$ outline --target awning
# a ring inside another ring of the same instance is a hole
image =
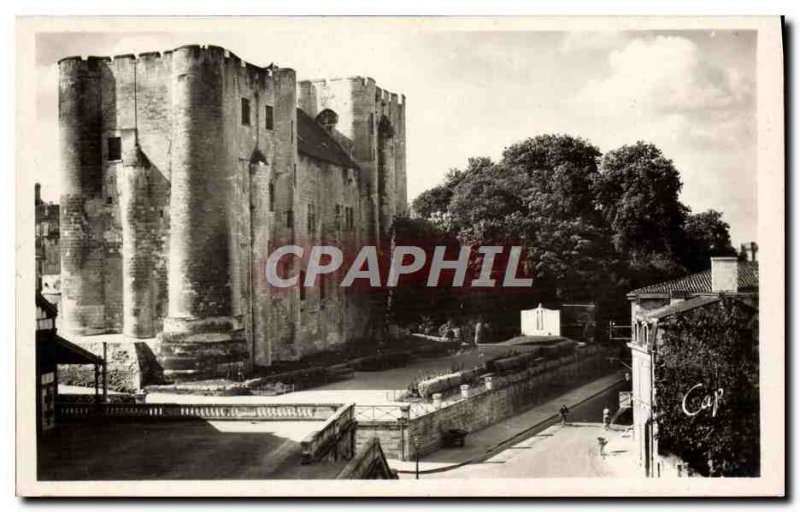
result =
[[[89,351],[62,338],[56,334],[51,332],[48,336],[41,336],[37,335],[37,351],[39,358],[43,361],[53,362],[56,364],[76,364],[80,365],[89,364],[103,365],[103,359]]]

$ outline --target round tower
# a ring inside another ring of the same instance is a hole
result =
[[[62,330],[70,334],[85,335],[105,332],[105,311],[103,291],[104,228],[103,221],[101,109],[101,68],[105,59],[73,57],[59,61],[59,146],[63,193],[60,198],[60,235],[62,302],[61,314]]]
[[[247,348],[240,319],[233,316],[231,290],[232,257],[235,248],[230,247],[231,217],[228,213],[234,196],[232,173],[235,166],[226,160],[224,85],[224,49],[213,47],[185,46],[175,50],[172,55],[173,102],[172,115],[170,227],[168,283],[169,293],[168,317],[164,321],[161,352],[165,374],[177,379],[240,375],[247,359]]]
[[[150,338],[155,335],[154,328],[154,234],[156,227],[155,215],[149,192],[149,164],[136,143],[130,156],[123,159],[125,164],[118,176],[117,181],[122,229],[123,334],[138,338]]]

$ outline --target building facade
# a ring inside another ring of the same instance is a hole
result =
[[[60,237],[59,230],[59,205],[42,201],[40,193],[40,186],[37,182],[35,186],[35,256],[36,260],[35,269],[37,291],[41,291],[45,298],[52,303],[58,303],[60,295],[60,254],[59,241]]]
[[[658,394],[654,370],[665,329],[669,328],[670,320],[686,312],[715,304],[723,297],[735,297],[748,305],[758,307],[758,265],[755,261],[733,257],[711,257],[711,269],[675,280],[651,285],[632,291],[628,295],[631,305],[632,340],[628,345],[632,355],[632,385],[633,431],[639,465],[646,476],[657,477],[678,474],[681,461],[660,456],[658,446],[658,420],[653,413]]]
[[[346,249],[382,242],[396,215],[405,210],[405,99],[379,89],[373,80],[362,77],[298,83],[293,69],[253,66],[221,47],[194,45],[160,53],[64,59],[59,62],[59,111],[61,160],[64,188],[60,204],[62,330],[69,335],[85,336],[117,332],[136,339],[158,339],[157,353],[167,375],[178,380],[245,372],[278,360],[296,359],[340,343],[372,336],[381,317],[381,300],[349,294],[322,281],[310,288],[271,289],[265,279],[265,261],[273,249],[282,245],[338,244]],[[295,261],[286,271],[303,274],[304,263]]]

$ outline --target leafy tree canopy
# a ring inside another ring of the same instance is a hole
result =
[[[685,224],[685,245],[683,249],[683,262],[689,271],[698,272],[708,268],[710,256],[728,256],[737,254],[732,245],[729,233],[729,226],[722,218],[722,213],[715,210],[709,210],[701,213],[689,215]]]
[[[648,251],[676,255],[683,240],[683,229],[688,209],[678,200],[682,185],[679,173],[672,161],[664,157],[661,151],[654,145],[642,142],[633,145],[621,147],[604,155],[601,166],[601,171],[595,186],[596,199],[604,219],[613,230],[613,242],[618,251]]]
[[[616,301],[612,307],[621,316],[627,309],[625,293],[637,287],[708,268],[708,256],[718,251],[731,250],[728,229],[719,212],[711,211],[691,215],[678,197],[682,186],[678,169],[656,146],[643,142],[619,148],[602,155],[599,149],[584,139],[561,134],[532,137],[514,144],[505,150],[499,163],[483,157],[469,159],[466,169],[450,169],[443,184],[422,193],[412,204],[415,215],[428,221],[433,228],[450,234],[462,243],[511,243],[525,245],[527,272],[534,277],[534,289],[530,291],[530,304],[552,300],[575,300]]]

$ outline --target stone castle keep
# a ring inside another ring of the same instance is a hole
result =
[[[220,47],[184,46],[171,51],[104,58],[66,58],[59,62],[59,124],[63,191],[60,204],[61,290],[61,332],[78,337],[115,333],[151,341],[166,375],[182,380],[224,375],[310,354],[339,344],[372,336],[382,320],[381,299],[341,288],[322,278],[315,287],[275,290],[265,284],[264,267],[268,254],[279,245],[334,244],[351,251],[384,241],[395,216],[406,210],[405,127],[405,98],[378,88],[373,79],[358,77],[297,82],[293,69],[253,66]]]

